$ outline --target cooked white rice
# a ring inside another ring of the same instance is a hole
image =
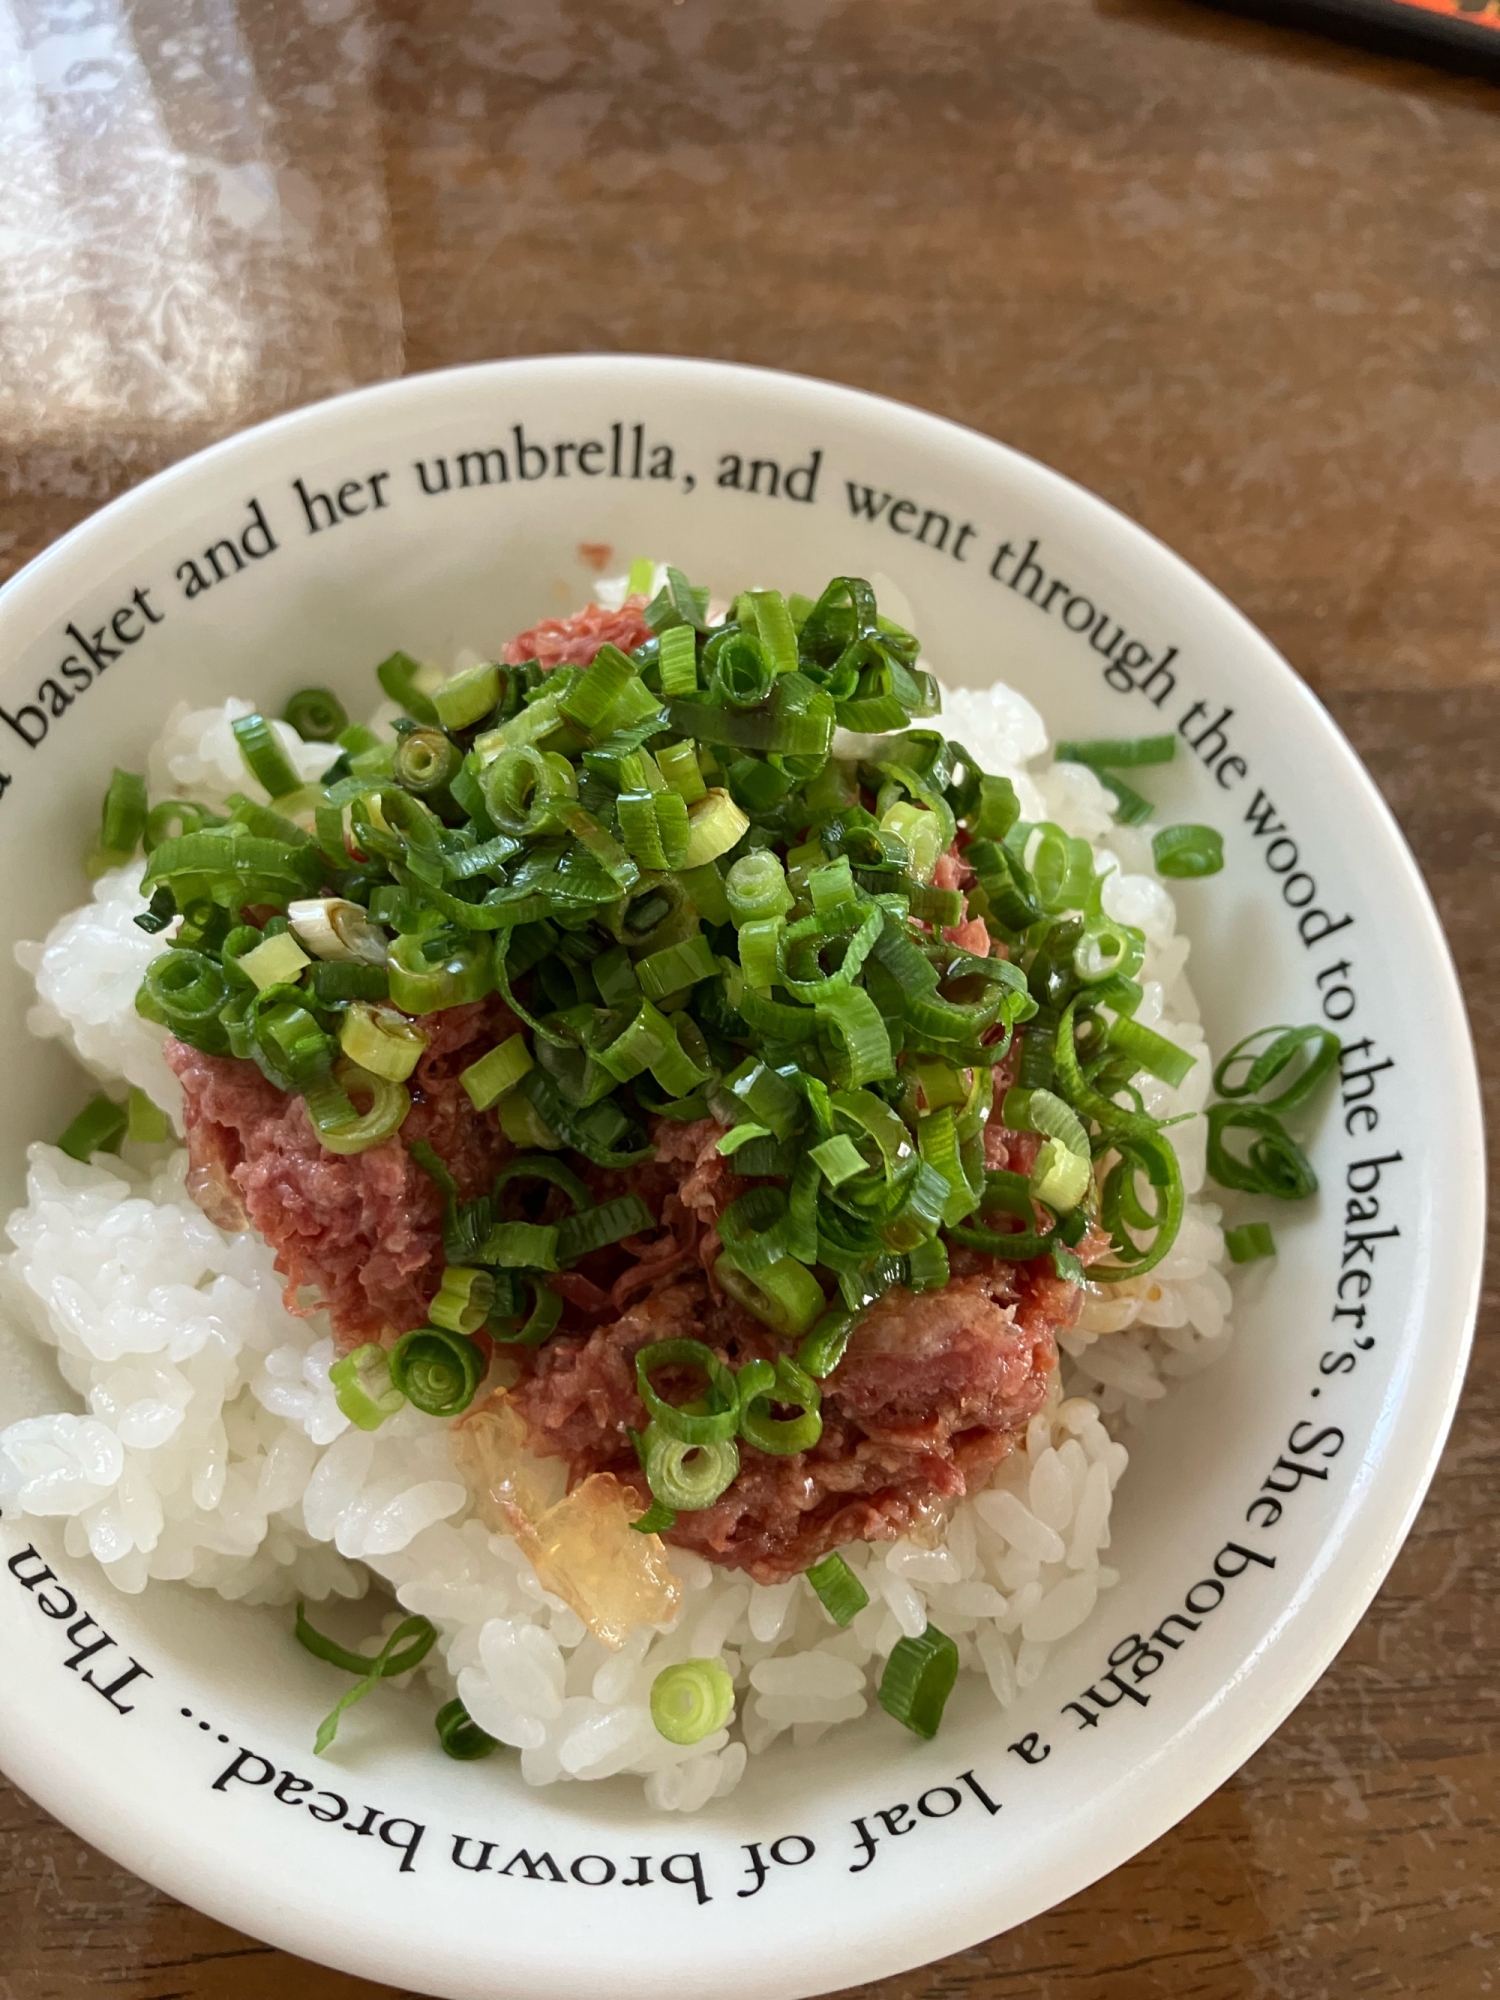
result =
[[[1051,1647],[1083,1623],[1118,1576],[1106,1563],[1113,1492],[1129,1461],[1120,1433],[1227,1346],[1229,1299],[1219,1207],[1203,1199],[1204,1119],[1169,1127],[1190,1201],[1171,1254],[1144,1279],[1090,1291],[1077,1327],[1063,1336],[1063,1379],[989,1489],[958,1506],[941,1547],[851,1544],[841,1552],[869,1592],[870,1605],[839,1632],[803,1578],[767,1588],[673,1550],[684,1602],[671,1626],[637,1628],[620,1653],[607,1652],[570,1608],[545,1591],[515,1541],[484,1529],[450,1453],[446,1423],[407,1408],[372,1435],[350,1427],[328,1385],[334,1346],[325,1320],[287,1314],[269,1248],[253,1234],[226,1235],[186,1195],[184,1149],[133,1145],[83,1166],[44,1143],[31,1148],[27,1203],[7,1224],[15,1254],[1,1260],[7,1304],[55,1353],[82,1410],[22,1420],[0,1434],[0,1507],[64,1520],[68,1552],[95,1557],[120,1589],[139,1592],[151,1578],[184,1581],[251,1604],[362,1595],[375,1578],[405,1612],[429,1616],[441,1637],[422,1672],[440,1699],[458,1691],[478,1724],[519,1751],[522,1776],[532,1785],[636,1773],[653,1807],[690,1812],[734,1789],[748,1758],[788,1732],[799,1748],[867,1711],[891,1647],[932,1621],[956,1639],[963,1669],[984,1676],[1002,1709],[1043,1674]],[[989,768],[1013,779],[1027,819],[1051,819],[1119,864],[1103,894],[1106,911],[1147,935],[1140,1019],[1199,1058],[1181,1090],[1139,1077],[1147,1108],[1157,1115],[1201,1112],[1211,1073],[1171,896],[1152,871],[1149,832],[1116,824],[1107,792],[1084,766],[1048,764],[1045,725],[1021,695],[999,686],[946,694],[945,724]],[[103,877],[91,901],[16,955],[38,986],[32,1031],[65,1038],[94,1076],[118,1089],[134,1083],[181,1124],[180,1090],[161,1056],[162,1032],[135,1015],[133,994],[160,944],[130,921],[141,905],[139,864]],[[188,796],[215,806],[247,782],[228,724],[250,706],[234,700],[212,710],[175,709],[149,763],[152,796]],[[650,1721],[648,1691],[663,1666],[702,1656],[722,1659],[738,1690],[732,1727],[688,1748],[667,1744]],[[330,752],[277,727],[306,777],[322,771]]]

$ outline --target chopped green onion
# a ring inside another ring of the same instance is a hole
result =
[[[1306,1199],[1318,1189],[1317,1176],[1309,1160],[1273,1112],[1260,1105],[1219,1102],[1208,1107],[1207,1172],[1220,1186],[1245,1192],[1265,1194],[1283,1200]],[[1255,1134],[1244,1159],[1230,1152],[1225,1143],[1226,1132],[1243,1131]]]
[[[651,1505],[630,1524],[635,1532],[661,1535],[670,1530],[676,1523],[676,1510],[654,1499]]]
[[[491,988],[493,973],[489,947],[479,943],[462,942],[452,936],[433,938],[413,933],[397,937],[391,944],[388,973],[390,997],[394,1004],[408,1014],[420,1015],[482,999]]]
[[[959,1663],[957,1645],[930,1622],[919,1638],[900,1638],[889,1657],[876,1695],[880,1705],[899,1722],[919,1736],[930,1740],[937,1733],[947,1700],[956,1681]]]
[[[815,1161],[830,1187],[836,1188],[866,1168],[866,1162],[855,1144],[847,1135],[839,1134],[810,1149],[810,1157]]]
[[[171,1125],[166,1114],[140,1088],[132,1087],[128,1096],[126,1137],[134,1143],[147,1144],[163,1143],[172,1137]]]
[[[506,1188],[519,1181],[538,1181],[561,1190],[568,1200],[574,1213],[578,1214],[592,1206],[593,1198],[583,1180],[562,1162],[543,1153],[530,1155],[511,1160],[498,1173],[493,1184],[493,1192],[497,1203]]]
[[[331,1081],[315,1082],[304,1085],[307,1108],[322,1147],[336,1155],[349,1156],[369,1150],[399,1130],[411,1108],[411,1097],[403,1085],[367,1071],[346,1060],[336,1064]],[[355,1090],[369,1094],[369,1107],[361,1114],[351,1100]]]
[[[1030,1179],[1031,1190],[1035,1197],[1060,1214],[1074,1210],[1083,1199],[1091,1183],[1091,1164],[1088,1156],[1071,1151],[1057,1139],[1048,1137],[1039,1150]]]
[[[1220,872],[1223,866],[1223,838],[1214,828],[1192,824],[1180,824],[1164,828],[1155,835],[1152,843],[1154,863],[1159,875],[1173,879],[1194,879],[1210,876]]]
[[[220,1017],[230,987],[222,967],[204,954],[178,947],[161,954],[148,965],[141,994],[157,1009],[151,1018],[159,1019],[179,1039],[212,1054],[225,1052],[228,1042]]]
[[[471,1336],[485,1324],[494,1301],[495,1283],[493,1273],[485,1268],[450,1263],[445,1267],[438,1291],[429,1308],[429,1317],[433,1326],[460,1335]]]
[[[1272,1229],[1262,1221],[1242,1225],[1226,1230],[1224,1237],[1225,1246],[1232,1262],[1238,1265],[1277,1255]]]
[[[897,835],[909,851],[908,871],[918,884],[929,885],[938,858],[944,847],[943,829],[936,814],[925,808],[903,802],[889,809],[882,820],[882,825]]]
[[[687,849],[680,866],[690,870],[700,868],[735,846],[748,828],[750,820],[723,788],[709,788],[702,797],[689,806],[689,833]]]
[[[769,1185],[754,1186],[727,1206],[719,1217],[719,1233],[725,1249],[737,1269],[752,1276],[768,1269],[787,1253],[788,1203],[780,1189]]]
[[[397,784],[424,799],[444,792],[462,767],[463,752],[443,731],[432,727],[410,729],[399,738],[393,759],[392,774]]]
[[[914,1293],[943,1288],[950,1280],[950,1265],[946,1247],[941,1236],[934,1236],[915,1245],[906,1256],[908,1288]]]
[[[392,1384],[387,1351],[377,1343],[367,1343],[335,1362],[330,1369],[329,1376],[339,1410],[358,1428],[372,1432],[404,1406],[405,1396]]]
[[[1113,796],[1115,816],[1124,826],[1140,826],[1149,821],[1155,809],[1151,801],[1113,772],[1096,768],[1095,774],[1101,784]]]
[[[673,569],[643,612],[653,636],[632,656],[606,645],[589,665],[481,665],[448,678],[398,653],[378,673],[408,715],[388,735],[348,726],[322,690],[307,690],[292,716],[342,752],[322,784],[296,785],[294,739],[258,717],[248,731],[280,810],[237,797],[223,815],[171,800],[147,814],[137,782],[122,779],[108,839],[147,846],[143,929],[180,928],[143,980],[137,1008],[204,1052],[253,1059],[278,1090],[296,1093],[327,1150],[352,1154],[400,1129],[434,1046],[428,1014],[497,997],[521,1025],[461,1069],[466,1099],[524,1153],[470,1200],[424,1141],[409,1153],[442,1190],[444,1272],[430,1314],[391,1361],[376,1348],[337,1364],[346,1401],[377,1424],[424,1365],[443,1379],[427,1401],[462,1408],[492,1343],[539,1346],[560,1326],[564,1299],[544,1278],[657,1229],[651,1208],[633,1191],[596,1200],[574,1166],[623,1173],[653,1156],[652,1119],[707,1126],[742,1191],[720,1214],[716,1283],[797,1355],[729,1371],[708,1342],[688,1343],[646,1375],[640,1456],[660,1485],[640,1531],[669,1530],[677,1507],[707,1506],[737,1474],[738,1450],[807,1451],[822,1426],[818,1385],[837,1371],[861,1312],[898,1286],[918,1294],[947,1284],[954,1243],[1080,1280],[1078,1249],[1096,1227],[1114,1243],[1102,1284],[1141,1276],[1168,1254],[1185,1212],[1181,1173],[1160,1121],[1144,1110],[1142,1071],[1179,1088],[1191,1065],[1182,1049],[1138,1021],[1145,936],[1105,916],[1092,846],[1055,823],[1025,823],[1013,785],[921,719],[938,710],[916,637],[881,616],[866,580],[835,578],[817,601],[743,590],[711,628],[707,592]],[[1234,1051],[1210,1125],[1210,1157],[1228,1176],[1296,1183],[1298,1154],[1274,1115],[1309,1096],[1338,1056],[1319,1030],[1272,1029]],[[1043,1140],[1030,1177],[984,1170],[994,1078],[1019,1035],[1004,1119]],[[1171,739],[1064,745],[1099,773],[1127,822],[1151,812],[1104,758],[1131,769],[1175,748]],[[1164,870],[1202,863],[1204,836],[1172,827],[1157,837]],[[830,758],[835,724],[885,736],[857,763]],[[976,917],[1003,948],[980,958],[941,935]],[[974,886],[937,890],[932,879],[949,850],[961,852]],[[633,566],[638,606],[656,572]]]
[[[1101,1192],[1101,1220],[1112,1236],[1117,1256],[1111,1265],[1091,1265],[1089,1275],[1093,1282],[1111,1283],[1142,1276],[1162,1260],[1176,1239],[1184,1215],[1185,1197],[1179,1164],[1173,1147],[1159,1132],[1127,1133],[1115,1131],[1109,1139],[1120,1155],[1106,1175]],[[1155,1201],[1149,1207],[1139,1191],[1142,1176]],[[1144,1232],[1150,1235],[1150,1243],[1142,1250],[1135,1239]]]
[[[731,1157],[745,1146],[758,1139],[775,1137],[768,1128],[752,1121],[734,1127],[717,1141],[717,1150],[721,1156]]]
[[[1073,970],[1085,984],[1098,987],[1116,979],[1124,979],[1139,968],[1144,959],[1145,947],[1144,933],[1131,926],[1101,921],[1087,926],[1075,949],[1072,958]]]
[[[1263,1109],[1279,1113],[1303,1103],[1336,1067],[1341,1047],[1338,1036],[1317,1024],[1298,1027],[1277,1026],[1259,1030],[1236,1044],[1214,1069],[1214,1089],[1223,1097],[1237,1100],[1258,1096],[1300,1052],[1309,1052],[1306,1064],[1276,1096],[1261,1100]],[[1231,1072],[1239,1064],[1246,1065],[1243,1076],[1231,1082]],[[1257,1052],[1254,1045],[1270,1036],[1269,1046]]]
[[[440,1747],[449,1757],[459,1761],[474,1761],[489,1757],[499,1746],[498,1741],[473,1721],[461,1699],[456,1697],[440,1707],[435,1717],[435,1727]]]
[[[949,1225],[962,1221],[976,1206],[976,1193],[970,1187],[962,1165],[955,1112],[953,1106],[945,1106],[922,1117],[918,1121],[918,1145],[923,1160],[942,1177],[947,1189],[947,1196],[942,1209],[942,1220]]]
[[[669,697],[695,694],[697,687],[697,664],[696,635],[692,626],[684,624],[669,628],[661,633],[659,643],[659,657],[662,693]]]
[[[717,1259],[713,1272],[720,1286],[763,1323],[787,1337],[798,1337],[808,1331],[826,1308],[825,1297],[810,1269],[792,1257],[785,1257],[752,1278],[737,1267],[726,1253]]]
[[[724,1728],[734,1713],[734,1685],[728,1672],[719,1660],[695,1659],[665,1668],[653,1680],[650,1697],[651,1718],[659,1734],[673,1745],[694,1745]]]
[[[377,1077],[396,1083],[404,1083],[416,1068],[427,1045],[427,1035],[394,1009],[357,1002],[347,1008],[339,1027],[340,1046],[347,1057],[361,1069]]]
[[[823,1380],[837,1367],[842,1359],[858,1321],[857,1313],[835,1308],[822,1315],[800,1344],[796,1357],[798,1366],[812,1379]]]
[[[147,830],[148,822],[147,794],[144,778],[116,767],[103,800],[100,835],[88,863],[90,875],[96,875],[124,865],[133,858]]]
[[[561,773],[533,743],[524,743],[507,747],[482,771],[481,786],[485,807],[500,832],[520,838],[534,831],[548,801],[570,795]]]
[[[835,1551],[807,1570],[806,1577],[820,1601],[838,1626],[845,1627],[870,1603],[869,1593],[841,1555]]]
[[[274,801],[302,788],[303,781],[289,760],[270,723],[261,714],[253,713],[232,721],[231,727],[248,770]]]
[[[1109,1047],[1121,1049],[1144,1069],[1174,1088],[1180,1087],[1195,1064],[1196,1059],[1163,1036],[1127,1017],[1116,1020],[1109,1032]]]
[[[305,741],[334,742],[348,726],[347,712],[336,696],[326,688],[308,687],[296,693],[288,700],[282,717]]]
[[[593,1251],[655,1227],[655,1219],[640,1196],[631,1193],[588,1207],[582,1212],[566,1219],[558,1227],[556,1254],[561,1267],[566,1268]]]
[[[665,569],[666,582],[646,608],[644,616],[655,632],[662,633],[677,624],[685,623],[699,631],[707,630],[706,615],[709,591],[691,586],[681,571],[669,565]]]
[[[405,1632],[397,1646],[391,1647],[390,1640],[397,1636],[393,1633],[382,1648],[382,1654],[372,1655],[350,1649],[315,1629],[307,1618],[305,1603],[298,1602],[294,1630],[298,1642],[313,1656],[346,1672],[362,1677],[369,1674],[378,1659],[384,1657],[382,1677],[394,1677],[414,1669],[430,1650],[436,1636],[435,1630],[425,1618],[404,1621],[427,1629]]]
[[[488,1330],[496,1340],[512,1345],[539,1346],[551,1335],[561,1316],[563,1299],[537,1278],[529,1275],[521,1281],[527,1285],[531,1294],[531,1309],[524,1321],[519,1315],[498,1317],[492,1315]]]
[[[481,1247],[482,1261],[507,1269],[529,1269],[553,1271],[559,1268],[557,1255],[558,1225],[511,1221],[499,1224],[490,1233]]]
[[[674,1339],[647,1344],[637,1351],[634,1362],[637,1391],[663,1435],[688,1445],[708,1445],[734,1438],[739,1419],[738,1388],[733,1374],[705,1344],[691,1339]],[[663,1398],[655,1389],[650,1378],[656,1369],[690,1370],[706,1380],[706,1408],[697,1410],[695,1397],[688,1406],[679,1406]]]
[[[732,1438],[699,1444],[676,1438],[654,1420],[642,1435],[646,1479],[656,1503],[678,1512],[701,1511],[722,1496],[739,1472],[739,1449]]]
[[[480,1111],[487,1109],[509,1090],[533,1067],[533,1058],[523,1034],[517,1032],[460,1072],[460,1081],[474,1108]]]
[[[744,632],[730,634],[722,641],[715,640],[717,650],[713,658],[712,694],[714,699],[730,708],[747,709],[758,707],[770,695],[776,672],[759,640]]]
[[[739,603],[752,617],[755,629],[776,675],[797,671],[799,664],[797,635],[787,603],[781,592],[774,590],[746,592]]]
[[[752,920],[741,924],[738,933],[738,947],[742,971],[747,985],[759,994],[769,995],[777,977],[782,936],[785,929],[785,919],[778,917]]]
[[[750,1376],[750,1368],[742,1373],[740,1387],[739,1432],[744,1440],[762,1452],[783,1457],[813,1448],[821,1435],[823,1426],[820,1412],[821,1392],[816,1382],[785,1355],[775,1362],[773,1382],[751,1381],[749,1394],[745,1393],[746,1378]],[[797,1407],[799,1416],[789,1419],[771,1417],[770,1404]]]
[[[818,1025],[831,1043],[831,1070],[841,1086],[853,1088],[894,1074],[894,1064],[889,1033],[872,997],[865,989],[852,987],[815,1002]]]
[[[219,817],[199,803],[167,798],[152,807],[147,816],[143,839],[143,843],[148,854],[165,841],[221,824]]]
[[[298,987],[273,986],[257,992],[244,1012],[242,1023],[244,1048],[274,1085],[285,1091],[303,1091],[330,1078],[336,1046],[305,1003]],[[346,1105],[332,1118],[339,1123],[350,1115]]]
[[[717,970],[712,949],[701,933],[638,960],[634,968],[642,990],[650,1000],[660,1000],[713,976]]]
[[[1058,760],[1075,762],[1111,769],[1133,768],[1173,762],[1177,737],[1165,734],[1123,739],[1068,740],[1059,743],[1055,753]]]
[[[958,1107],[966,1102],[971,1090],[963,1072],[947,1064],[931,1061],[914,1059],[906,1064],[906,1072],[915,1077],[920,1087],[926,1110],[932,1111],[948,1106]]]
[[[438,724],[438,714],[433,702],[417,684],[424,671],[420,664],[402,651],[396,651],[376,668],[377,679],[386,695],[419,723],[433,725]]]
[[[129,1119],[127,1109],[102,1093],[92,1098],[70,1123],[56,1142],[59,1149],[74,1159],[86,1164],[95,1152],[115,1152],[126,1135]]]
[[[650,592],[655,575],[656,565],[650,558],[634,558],[630,564],[627,579],[627,597],[646,597]]]
[[[429,1142],[417,1138],[408,1144],[407,1151],[414,1164],[435,1183],[446,1197],[457,1198],[458,1184],[444,1162]]]
[[[340,1699],[319,1726],[314,1744],[315,1754],[322,1755],[331,1746],[344,1713],[373,1690],[382,1679],[393,1678],[413,1670],[428,1655],[437,1638],[436,1628],[426,1617],[418,1615],[403,1619],[391,1632],[373,1657],[353,1652],[317,1632],[307,1621],[304,1604],[298,1603],[295,1630],[298,1641],[318,1659],[361,1677]]]
[[[615,802],[621,839],[627,850],[643,868],[660,871],[680,867],[688,849],[688,806],[677,792],[623,792]]]
[[[695,909],[706,922],[716,926],[730,923],[730,915],[722,878],[716,865],[711,862],[692,869],[680,870],[677,877]]]
[[[294,936],[288,932],[267,938],[260,944],[238,958],[237,965],[254,983],[258,990],[281,984],[294,983],[310,961],[309,955],[303,951]]]
[[[1086,1131],[1076,1112],[1051,1090],[1013,1088],[1006,1093],[1002,1108],[1002,1119],[1012,1130],[1037,1132],[1058,1141],[1069,1151],[1087,1159],[1091,1151]]]
[[[501,669],[492,662],[471,667],[452,676],[433,690],[431,700],[438,719],[445,729],[460,730],[472,727],[491,713],[500,699]]]
[[[389,1371],[392,1385],[423,1413],[444,1418],[456,1416],[470,1405],[485,1371],[484,1358],[472,1340],[450,1327],[435,1325],[416,1329],[402,1336],[389,1353]],[[488,1273],[469,1272],[470,1280],[484,1279],[483,1293],[466,1294],[465,1320],[469,1317],[467,1306],[483,1295],[487,1311],[492,1282]],[[454,1267],[445,1272],[443,1289],[434,1303],[434,1318],[440,1305],[457,1301],[457,1286],[450,1295],[448,1288]]]
[[[614,645],[606,643],[596,655],[591,665],[565,693],[560,703],[561,713],[585,729],[594,729],[604,720],[629,683],[636,678],[633,662]]]
[[[784,865],[769,849],[759,849],[743,856],[733,864],[724,880],[725,893],[731,917],[737,929],[752,921],[783,916],[793,907],[793,897],[787,886]]]
[[[656,762],[667,785],[691,806],[704,797],[707,789],[695,748],[689,740],[671,744],[656,751]],[[672,628],[679,631],[687,628]]]

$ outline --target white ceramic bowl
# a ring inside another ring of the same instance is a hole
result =
[[[311,1757],[307,1721],[326,1704],[324,1672],[289,1641],[286,1619],[171,1586],[120,1597],[42,1525],[0,1522],[0,1556],[37,1543],[58,1575],[38,1590],[0,1564],[0,1760],[18,1783],[80,1833],[164,1889],[264,1939],[363,1975],[438,1995],[796,1996],[846,1986],[967,1946],[1085,1887],[1193,1808],[1263,1742],[1326,1666],[1384,1577],[1428,1484],[1460,1386],[1480,1274],[1483,1154],[1472,1050],[1446,946],[1411,856],[1369,779],[1318,703],[1248,623],[1180,560],[1084,490],[987,439],[915,411],[814,381],[696,362],[582,356],[503,363],[382,385],[282,419],[209,450],[113,503],[45,554],[0,596],[0,807],[4,941],[38,936],[82,894],[77,862],[112,763],[138,759],[172,700],[243,692],[274,704],[311,679],[363,697],[372,664],[396,646],[441,659],[463,643],[485,649],[587,594],[586,544],[668,556],[722,592],[752,581],[815,592],[832,573],[884,574],[906,594],[930,658],[950,681],[1008,677],[1037,703],[1057,736],[1183,728],[1190,747],[1152,788],[1172,813],[1223,827],[1226,872],[1177,894],[1210,1037],[1219,1049],[1264,1022],[1330,1019],[1358,1050],[1315,1143],[1323,1196],[1278,1224],[1280,1259],[1242,1277],[1228,1358],[1178,1389],[1139,1437],[1114,1516],[1119,1588],[1003,1716],[980,1685],[960,1685],[937,1741],[925,1746],[877,1714],[798,1755],[784,1743],[756,1760],[735,1795],[693,1819],[654,1816],[623,1782],[527,1791],[509,1760],[458,1766],[433,1753],[427,1715],[392,1704],[382,1744]],[[23,1043],[7,1072],[0,1193],[18,1194],[25,1142],[55,1132],[79,1085],[56,1046]],[[8,1337],[0,1361],[0,1421],[56,1404],[58,1385],[39,1349]],[[28,994],[5,949],[0,992],[13,1051]],[[519,1849],[554,1856],[564,1882],[495,1872]],[[453,1865],[456,1835],[497,1844],[488,1874]],[[281,1774],[258,1786],[223,1778],[243,1749]]]

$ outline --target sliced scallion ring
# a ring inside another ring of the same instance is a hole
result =
[[[373,1431],[404,1406],[405,1396],[392,1382],[387,1351],[377,1343],[367,1343],[335,1362],[328,1374],[340,1411],[359,1429]]]
[[[498,1740],[487,1733],[473,1720],[461,1699],[456,1697],[440,1707],[433,1721],[440,1746],[446,1755],[458,1761],[476,1761],[488,1757],[499,1747]]]
[[[695,1659],[662,1669],[653,1682],[650,1697],[651,1716],[658,1733],[670,1743],[684,1746],[698,1743],[725,1727],[734,1713],[734,1685],[726,1669],[719,1660]]]
[[[731,1484],[739,1471],[739,1450],[733,1438],[721,1438],[709,1443],[693,1443],[673,1436],[654,1420],[642,1435],[644,1471],[655,1502],[676,1512],[699,1511],[713,1504]]]
[[[937,1732],[947,1700],[955,1683],[959,1665],[958,1650],[953,1640],[930,1623],[918,1638],[900,1638],[889,1656],[876,1694],[880,1705],[899,1722],[919,1736],[930,1740]]]
[[[848,1626],[856,1615],[870,1603],[869,1593],[840,1554],[834,1551],[806,1571],[808,1582],[835,1623],[842,1628]]]
[[[785,1456],[811,1449],[822,1434],[821,1391],[816,1382],[788,1357],[782,1357],[775,1363],[773,1383],[765,1386],[759,1376],[740,1400],[739,1427],[741,1437],[758,1450],[777,1456]],[[770,1414],[770,1404],[795,1406],[800,1413],[794,1418],[776,1418]],[[743,1386],[749,1368],[741,1378]]]
[[[416,1329],[402,1336],[389,1353],[389,1371],[392,1385],[423,1413],[444,1418],[457,1416],[471,1403],[484,1373],[484,1359],[473,1341],[446,1327],[436,1325]]]
[[[704,1343],[691,1339],[676,1339],[646,1344],[635,1355],[635,1374],[638,1393],[663,1435],[687,1445],[708,1445],[732,1439],[738,1426],[739,1408],[736,1381],[732,1372]],[[654,1387],[651,1378],[655,1371],[668,1368],[694,1371],[703,1378],[705,1387],[697,1396],[707,1407],[680,1406],[667,1401]]]

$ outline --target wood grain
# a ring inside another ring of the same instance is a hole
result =
[[[136,379],[91,385],[34,364],[5,421],[0,561],[13,568],[122,485],[237,423],[373,375],[509,353],[586,348],[686,351],[803,370],[906,398],[1017,444],[1103,493],[1187,556],[1243,606],[1319,690],[1373,770],[1415,847],[1449,930],[1493,1097],[1500,966],[1494,886],[1500,853],[1500,493],[1493,92],[1478,83],[1162,0],[681,0],[245,1],[238,21],[247,76],[234,122],[178,79],[162,47],[174,0],[139,0],[131,19],[166,131],[231,165],[265,164],[294,229],[237,266],[232,302],[252,367],[173,417]],[[1500,1393],[1491,1285],[1462,1410],[1433,1492],[1379,1599],[1322,1682],[1265,1748],[1196,1814],[1088,1893],[985,1945],[864,1991],[870,2000],[1331,2000],[1368,1994],[1478,2000],[1500,1984],[1494,1853],[1500,1809],[1500,1582],[1492,1524]],[[285,1957],[178,1906],[88,1849],[14,1791],[0,1787],[0,2000],[372,2000],[382,1990]],[[140,275],[118,236],[100,235],[91,306],[104,314]],[[90,301],[44,284],[31,300],[65,321]],[[31,353],[12,297],[0,309],[9,360]],[[317,338],[287,303],[321,286]],[[234,245],[207,230],[210,269],[226,269]],[[148,276],[165,300],[181,277],[168,260]]]

